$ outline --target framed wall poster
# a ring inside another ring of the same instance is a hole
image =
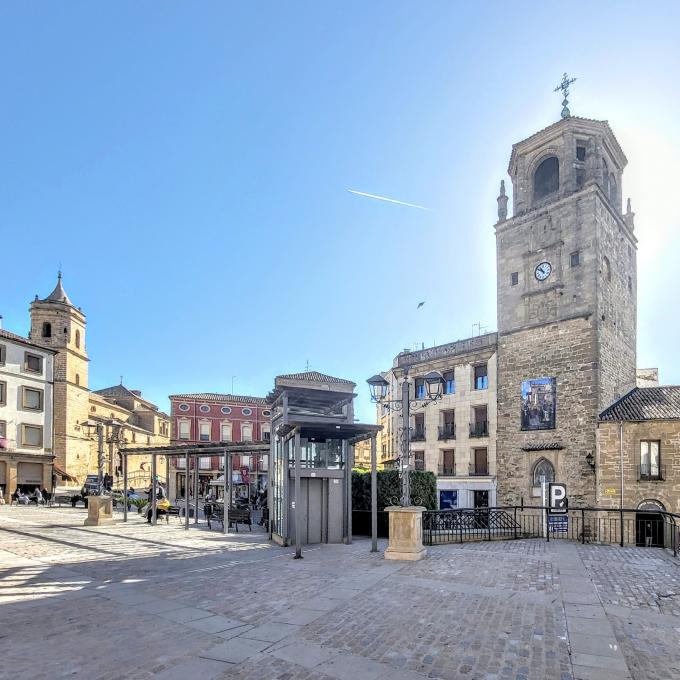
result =
[[[536,378],[523,381],[521,385],[521,429],[525,431],[554,429],[556,420],[556,378]]]

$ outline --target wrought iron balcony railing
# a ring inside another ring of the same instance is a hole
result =
[[[475,463],[471,463],[469,467],[469,476],[489,476],[488,461],[484,461],[483,463],[479,462]]]
[[[443,464],[438,465],[438,476],[455,476],[455,465]]]
[[[426,438],[425,433],[425,426],[417,426],[412,429],[411,434],[411,441],[425,441]]]
[[[483,437],[488,436],[488,421],[484,420],[485,421],[479,421],[470,424],[470,437]]]
[[[438,440],[444,440],[455,439],[455,425],[452,423],[448,423],[443,425],[438,426]]]

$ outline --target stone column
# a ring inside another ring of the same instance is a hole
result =
[[[389,542],[384,554],[385,559],[417,561],[426,557],[427,551],[422,542],[422,514],[427,508],[419,506],[406,507],[392,506],[385,509],[389,514]]]
[[[84,522],[84,526],[100,526],[113,524],[114,520],[112,515],[113,505],[111,496],[88,496],[88,516]]]

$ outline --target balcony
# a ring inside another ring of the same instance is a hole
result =
[[[455,465],[441,464],[438,467],[438,476],[455,476],[456,472],[455,471]]]
[[[425,425],[418,425],[411,429],[411,434],[410,438],[412,442],[421,441],[425,441],[426,438],[425,433]]]
[[[488,461],[478,462],[470,464],[469,469],[469,476],[489,476]]]
[[[480,421],[470,424],[470,437],[484,437],[488,436],[488,421],[484,420],[485,421]]]
[[[666,478],[666,474],[665,465],[651,464],[644,464],[637,466],[638,481],[664,481]]]
[[[438,440],[442,441],[443,440],[455,439],[455,427],[454,423],[446,423],[446,424],[438,426]]]

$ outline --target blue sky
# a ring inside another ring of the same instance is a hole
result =
[[[397,352],[416,343],[442,343],[471,335],[474,321],[495,330],[495,250],[493,229],[499,180],[505,176],[512,143],[559,119],[560,97],[551,92],[565,70],[579,77],[570,97],[572,114],[609,120],[629,160],[622,192],[632,198],[639,240],[639,366],[659,366],[663,382],[680,383],[676,346],[679,329],[676,276],[680,237],[680,184],[679,3],[599,3],[309,2],[22,2],[0,5],[0,61],[3,65],[0,116],[0,226],[4,247],[0,309],[6,329],[27,333],[29,301],[51,292],[60,262],[68,294],[87,313],[91,387],[96,390],[120,379],[166,409],[168,393],[188,391],[230,391],[234,375],[236,393],[266,394],[276,374],[313,369],[356,380],[360,390],[359,415],[373,420],[364,379],[389,365]],[[430,207],[425,211],[376,201],[348,193],[348,187]]]

